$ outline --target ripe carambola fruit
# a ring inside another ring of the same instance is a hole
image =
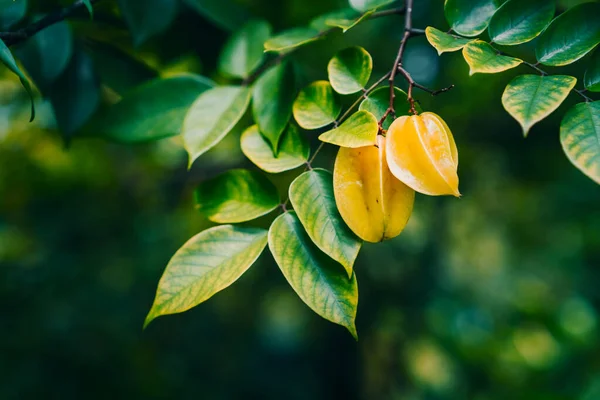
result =
[[[413,209],[415,192],[394,177],[388,169],[385,153],[385,137],[378,136],[378,146],[371,146],[356,148],[340,148],[334,167],[334,191],[336,203],[343,219],[353,232],[362,239],[369,242],[378,242],[398,236],[406,226]]]
[[[388,129],[387,136],[386,151],[389,168],[394,176],[416,191],[428,195],[453,195],[459,197],[457,168],[458,164],[458,155],[455,142],[450,130],[444,121],[436,114],[430,112],[426,112],[419,115],[403,116],[395,120]]]

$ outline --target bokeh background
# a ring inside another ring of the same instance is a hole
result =
[[[28,124],[28,100],[18,81],[5,68],[0,69],[0,399],[95,399],[118,398],[229,399],[388,399],[426,400],[565,399],[591,400],[600,398],[599,286],[600,280],[600,187],[571,166],[562,151],[558,140],[560,116],[579,99],[572,96],[551,117],[535,126],[525,140],[517,123],[501,108],[500,95],[513,75],[528,72],[524,66],[503,74],[470,76],[459,52],[438,56],[422,37],[410,40],[404,63],[418,81],[435,89],[455,83],[455,89],[437,97],[415,92],[424,109],[441,114],[454,132],[460,155],[461,199],[417,196],[414,215],[402,236],[379,245],[365,244],[356,265],[360,299],[357,322],[360,340],[356,343],[344,329],[321,319],[302,303],[287,284],[268,252],[234,285],[187,313],[160,318],[143,331],[141,327],[168,259],[189,237],[211,225],[193,207],[193,185],[229,167],[250,165],[239,150],[239,135],[244,123],[219,146],[186,171],[186,155],[177,137],[139,146],[123,146],[96,139],[75,139],[67,149],[56,130],[50,106],[38,98],[38,119]],[[84,13],[71,21],[72,27],[83,35],[85,45],[104,39],[129,50],[164,75],[190,70],[223,82],[214,72],[219,50],[229,35],[222,20],[247,18],[236,9],[211,19],[182,4],[177,20],[167,32],[135,50],[120,23],[104,18],[100,7],[92,23]],[[367,22],[343,35],[339,33],[306,47],[294,56],[301,85],[326,76],[326,63],[335,51],[349,45],[362,45],[374,56],[374,79],[388,71],[403,31],[402,15]],[[304,24],[319,14],[347,6],[345,0],[244,0],[235,3],[250,15],[268,19],[277,30]],[[435,26],[446,31],[441,0],[415,1],[415,27]],[[326,149],[317,163],[331,169],[335,148]],[[283,188],[301,170],[270,178]],[[535,42],[512,51],[531,61]],[[565,70],[581,79],[586,59]],[[58,7],[56,0],[31,3],[42,10]],[[255,223],[266,227],[276,212]],[[561,10],[575,2],[559,1]],[[307,133],[316,144],[316,133]]]

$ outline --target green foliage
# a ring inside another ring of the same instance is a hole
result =
[[[472,75],[476,73],[496,73],[505,71],[516,67],[522,63],[522,60],[517,58],[500,55],[494,48],[484,41],[478,40],[474,40],[465,45],[462,51],[463,56],[470,68],[469,74]]]
[[[573,8],[558,16],[540,37],[536,49],[536,56],[539,63],[551,66],[562,66],[575,62],[584,56],[600,43],[600,18],[596,17],[600,14],[600,3],[596,2],[582,4]]]
[[[585,72],[584,79],[584,84],[586,89],[592,92],[600,92],[600,50],[596,50],[591,59],[588,67]]]
[[[476,36],[483,32],[487,27],[493,15],[498,7],[495,0],[446,0],[444,4],[444,12],[447,20],[453,30],[458,34],[469,37]]]
[[[147,0],[143,2],[136,0],[118,0],[119,6],[125,20],[129,27],[133,37],[133,41],[136,46],[139,46],[152,37],[167,29],[174,19],[177,12],[177,2],[170,0]]]
[[[292,28],[294,29],[287,30],[271,38],[264,43],[264,50],[268,52],[276,52],[281,53],[289,51],[297,47],[308,44],[319,39],[319,31],[312,28]]]
[[[249,105],[251,92],[247,87],[224,86],[211,89],[201,94],[188,110],[183,123],[182,133],[185,147],[189,155],[189,167],[201,155],[219,143],[236,124],[241,118]]]
[[[355,93],[365,88],[371,75],[373,64],[371,56],[364,48],[356,46],[344,49],[339,52],[329,61],[328,68],[328,75],[331,85],[335,91],[341,94],[350,94]]]
[[[269,229],[268,240],[269,248],[286,279],[301,299],[315,312],[322,317],[330,321],[343,326],[357,339],[357,334],[355,324],[358,300],[358,288],[355,273],[349,280],[342,267],[318,249],[308,236],[298,218],[294,212],[288,212],[277,217]]]
[[[310,147],[307,140],[294,124],[290,124],[282,135],[277,156],[275,156],[270,145],[260,132],[257,125],[254,125],[245,130],[241,137],[241,148],[245,156],[257,166],[263,170],[270,173],[279,173],[296,168],[306,163],[308,159],[310,151]]]
[[[268,22],[261,20],[255,20],[247,23],[233,34],[224,46],[219,59],[218,68],[221,73],[227,76],[241,78],[247,78],[253,70],[259,66],[263,58],[263,52],[264,42],[271,36],[271,27]]]
[[[27,12],[28,0],[20,0],[18,1],[12,1],[8,4],[4,4],[0,6],[0,29],[7,30],[19,22],[25,17]]]
[[[338,146],[353,148],[375,145],[377,135],[379,130],[378,121],[370,111],[362,110],[355,113],[351,116],[339,126],[320,135],[319,139],[324,142],[334,144]]]
[[[29,95],[31,99],[31,113],[30,122],[34,119],[35,115],[34,100],[32,90],[29,82],[23,73],[17,65],[15,60],[12,54],[4,42],[0,38],[0,61],[10,70],[18,76],[21,83],[26,90]]]
[[[196,202],[200,211],[212,221],[218,223],[237,223],[252,220],[267,214],[276,208],[280,202],[275,186],[266,178],[259,173],[243,169],[232,169],[200,184],[196,190]]]
[[[90,18],[93,18],[93,6],[91,2],[91,0],[82,0],[82,1],[84,4],[90,15]]]
[[[208,299],[218,292],[234,283],[256,260],[267,244],[267,232],[261,229],[236,227],[231,225],[224,225],[215,227],[202,232],[193,237],[178,250],[168,264],[164,273],[160,280],[153,305],[145,320],[144,327],[159,316],[183,312]]]
[[[292,182],[289,189],[289,196],[292,204],[306,232],[313,242],[319,249],[342,265],[351,280],[353,273],[353,265],[361,246],[361,241],[347,226],[343,220],[337,208],[334,196],[333,183],[333,177],[330,172],[322,169],[315,169],[303,173]]]
[[[186,4],[198,13],[212,22],[224,29],[232,31],[236,30],[249,20],[251,19],[250,13],[235,0],[183,0]]]
[[[353,28],[368,18],[373,14],[374,10],[367,11],[357,16],[355,10],[350,9],[346,9],[338,12],[331,13],[316,19],[311,24],[311,26],[323,31],[329,27],[336,27],[342,29],[344,33]]]
[[[252,97],[252,106],[253,116],[261,132],[271,145],[274,152],[277,153],[279,144],[280,137],[284,131],[291,117],[293,103],[296,95],[295,78],[293,67],[291,63],[283,62],[264,73],[257,81],[254,87]]]
[[[566,113],[561,123],[560,132],[560,138],[564,151],[571,162],[585,174],[600,185],[600,101],[596,101],[577,104]]]
[[[566,98],[577,82],[576,78],[569,76],[563,76],[559,75],[553,76],[522,75],[515,78],[508,84],[502,96],[502,103],[504,107],[519,123],[522,127],[524,136],[526,136],[533,125],[546,117],[559,107]]]
[[[341,105],[339,99],[332,89],[331,84],[327,81],[316,81],[301,90],[296,99],[293,105],[293,114],[295,119],[302,128],[311,130],[320,128],[330,124],[338,117],[341,111]]]
[[[498,9],[491,19],[488,27],[490,38],[492,41],[500,45],[516,45],[530,41],[539,35],[549,24],[553,18],[555,13],[555,6],[554,1],[542,0],[509,0]]]
[[[367,111],[374,115],[377,121],[382,119],[389,105],[390,92],[389,88],[382,87],[375,90],[366,97],[361,103],[359,107],[359,110]],[[396,116],[407,115],[409,114],[410,106],[407,99],[407,93],[396,87],[394,87],[395,96],[394,101],[394,108]],[[393,118],[389,115],[381,126],[385,129],[389,128]],[[416,110],[421,113],[421,107],[416,103]]]
[[[445,33],[433,27],[427,27],[425,31],[428,42],[437,50],[439,56],[440,55],[445,52],[451,52],[460,50],[467,44],[472,40]]]
[[[393,2],[395,0],[349,0],[350,5],[356,10],[362,12],[375,9],[386,5]]]
[[[100,111],[87,126],[85,130],[91,134],[124,143],[135,143],[156,140],[180,134],[182,129],[183,122],[188,110],[201,93],[213,87],[214,83],[207,79],[199,76],[189,74],[170,78],[153,80],[125,94],[120,101]]]

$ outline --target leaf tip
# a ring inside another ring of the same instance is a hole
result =
[[[350,325],[346,326],[347,329],[355,340],[356,341],[358,342],[358,335],[355,323],[353,320],[352,323]]]

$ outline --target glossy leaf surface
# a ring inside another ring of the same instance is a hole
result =
[[[498,54],[494,48],[486,42],[479,40],[475,40],[465,45],[462,51],[463,56],[470,68],[470,75],[477,73],[496,73],[505,71],[516,67],[522,63],[522,60],[516,58]]]
[[[211,88],[215,84],[206,78],[195,75],[184,75],[170,78],[153,80],[125,94],[121,100],[98,113],[86,128],[91,134],[124,143],[134,143],[155,140],[180,134],[185,116],[188,110],[201,93]]]
[[[566,113],[561,123],[560,132],[560,137],[563,148],[567,156],[572,163],[585,174],[600,185],[600,101],[595,101],[577,104]]]
[[[576,78],[570,76],[558,75],[549,76],[529,75],[522,75],[513,79],[507,86],[502,97],[502,104],[509,114],[518,121],[522,128],[525,137],[533,125],[549,115],[560,106],[576,83]]]
[[[328,63],[328,74],[331,85],[335,91],[341,94],[352,94],[364,89],[371,75],[373,64],[371,56],[366,50],[357,46],[344,49],[337,53]]]
[[[189,166],[191,166],[194,160],[217,144],[230,132],[246,111],[250,101],[250,89],[246,87],[223,86],[207,90],[198,97],[189,109],[184,120],[182,133],[185,147],[189,155]]]
[[[177,14],[177,2],[170,0],[147,0],[143,1],[135,0],[117,0],[124,19],[129,27],[133,37],[133,41],[136,46],[139,46],[151,37],[160,33],[167,29]]]
[[[459,181],[457,172],[458,164],[458,154],[452,133],[444,121],[437,114],[426,112],[419,115],[405,116],[396,119],[387,132],[386,153],[388,165],[393,175],[405,184],[418,192],[429,195],[449,195],[460,196],[458,188]]]
[[[218,61],[218,70],[223,74],[230,77],[245,78],[249,76],[260,64],[264,54],[264,44],[269,38],[271,34],[271,27],[268,22],[261,20],[254,20],[247,23],[231,36],[223,48]]]
[[[243,169],[232,169],[199,184],[195,193],[197,208],[212,221],[218,223],[237,223],[251,220],[267,214],[277,207],[279,203],[279,198],[276,187],[265,177],[259,173]]]
[[[368,242],[378,242],[398,236],[406,225],[412,212],[414,202],[415,192],[394,177],[389,170],[386,159],[385,146],[385,137],[378,136],[378,146],[368,146],[354,149],[348,148],[340,148],[335,162],[334,173],[334,191],[336,203],[340,213],[346,223],[356,235]]]
[[[263,170],[270,173],[278,173],[296,168],[306,163],[308,159],[310,151],[310,147],[308,141],[302,134],[295,125],[290,124],[282,135],[277,156],[275,156],[270,145],[260,132],[257,125],[249,127],[241,136],[241,148],[246,157],[256,165]]]
[[[471,39],[462,38],[460,37],[443,32],[433,27],[427,27],[425,31],[427,40],[437,51],[439,56],[440,55],[445,52],[451,52],[461,50],[465,45],[471,41]]]
[[[331,172],[321,169],[315,169],[303,173],[292,182],[289,189],[289,197],[298,217],[312,241],[322,251],[342,265],[351,279],[353,271],[353,265],[361,246],[361,241],[344,222],[337,208],[334,195],[333,178]]]
[[[210,228],[193,237],[178,250],[169,262],[164,273],[159,282],[155,299],[152,307],[145,321],[144,327],[159,316],[183,312],[207,300],[216,293],[228,287],[240,277],[257,259],[267,244],[267,231],[255,228],[245,228],[226,225]]]
[[[289,284],[302,300],[306,304],[316,313],[327,320],[345,327],[357,339],[355,321],[358,302],[358,288],[355,273],[350,280],[339,264],[322,252],[318,248],[311,240],[294,212],[288,212],[276,218],[269,230],[268,240],[269,248],[279,267]]]
[[[262,134],[267,138],[275,154],[277,155],[280,137],[284,131],[292,115],[292,109],[296,94],[295,83],[295,79],[293,67],[290,63],[283,62],[264,73],[258,80],[254,86],[252,98],[253,99],[252,108],[254,119],[258,125]]]
[[[337,145],[337,146],[354,148],[375,145],[378,132],[378,121],[372,113],[363,110],[355,113],[346,120],[338,127],[322,134],[318,137],[321,141]]]
[[[476,36],[483,32],[488,26],[489,22],[498,7],[496,0],[445,0],[444,7],[444,12],[446,19],[453,30],[458,34],[469,37]]]
[[[527,42],[538,36],[549,24],[553,18],[555,13],[555,5],[554,1],[542,0],[509,0],[500,7],[493,16],[490,22],[488,30],[491,40],[496,43],[502,45],[515,45]]]
[[[551,66],[560,66],[567,65],[576,61],[584,56],[594,48],[600,41],[600,2],[591,2],[578,5],[568,10],[553,20],[551,24],[540,37],[536,49],[536,56],[538,61],[543,64]]]
[[[584,82],[585,88],[591,92],[600,92],[600,50],[596,50],[591,58],[588,66],[585,72],[584,78]]]
[[[316,81],[311,84],[300,91],[293,105],[293,115],[300,126],[305,129],[317,129],[327,125],[335,121],[341,111],[341,105],[329,82],[325,81]]]

